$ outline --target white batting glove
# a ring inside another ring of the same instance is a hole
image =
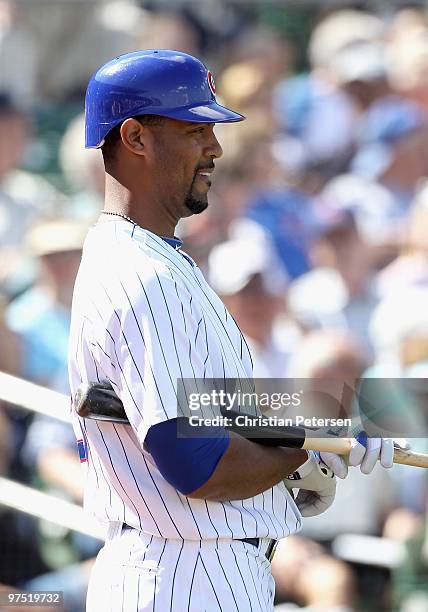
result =
[[[364,474],[368,474],[372,472],[379,458],[381,466],[388,469],[393,466],[394,447],[393,440],[389,438],[371,438],[362,430],[352,442],[352,447],[347,461],[341,456],[333,453],[325,452],[320,453],[321,458],[328,467],[333,471],[335,475],[342,479],[346,478],[348,471],[348,465],[353,466],[360,466],[360,471]]]
[[[320,458],[334,474],[336,476],[341,479],[345,479],[348,473],[348,465],[344,457],[340,455],[330,452],[320,452]]]
[[[320,453],[316,451],[308,451],[308,460],[293,473],[284,479],[284,483],[288,490],[299,488],[295,501],[303,517],[315,516],[320,514],[330,507],[335,497],[336,487],[336,479],[334,474],[320,458]]]

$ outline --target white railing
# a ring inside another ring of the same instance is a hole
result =
[[[19,378],[0,372],[0,399],[23,409],[29,410],[66,422],[70,422],[69,409],[70,401],[69,397],[63,394],[53,391],[41,386]]]
[[[14,509],[51,522],[66,528],[100,539],[105,539],[105,529],[95,520],[85,513],[82,507],[55,496],[16,482],[4,477],[0,477],[0,503]],[[65,422],[70,422],[69,406],[70,400],[68,396],[48,389],[41,386],[13,376],[0,372],[0,400],[25,410],[29,410]]]
[[[52,495],[37,490],[28,486],[13,481],[7,478],[0,477],[0,503],[14,509],[51,522],[71,530],[77,531],[90,536],[100,539],[105,539],[105,531],[100,524],[85,513],[82,507]]]

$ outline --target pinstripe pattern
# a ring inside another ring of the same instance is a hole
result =
[[[151,537],[133,530],[127,530],[108,544],[99,554],[93,573],[88,594],[87,612],[98,612],[103,609],[110,609],[110,602],[114,602],[112,612],[187,612],[271,612],[273,608],[273,581],[270,571],[270,562],[252,546],[244,543],[227,540],[214,541],[210,540],[195,541],[171,540]],[[108,592],[109,604],[105,607],[103,598]]]
[[[300,529],[300,514],[283,483],[246,501],[217,502],[189,499],[179,493],[164,480],[144,446],[144,438],[151,425],[177,416],[177,379],[234,378],[243,392],[251,389],[252,365],[248,347],[235,321],[205,281],[196,265],[157,236],[127,222],[119,220],[101,224],[91,230],[86,241],[74,294],[69,359],[70,383],[73,395],[81,381],[108,379],[122,400],[132,427],[103,422],[85,421],[74,416],[74,428],[87,443],[89,456],[85,504],[88,511],[103,520],[121,521],[159,541],[164,537],[165,549],[158,552],[172,583],[166,589],[164,573],[138,571],[129,567],[112,589],[125,610],[184,610],[182,594],[174,592],[174,584],[188,584],[189,610],[202,611],[194,602],[200,599],[201,583],[210,602],[206,610],[269,610],[269,574],[264,557],[257,560],[252,550],[238,551],[235,544],[221,547],[222,541],[247,537],[281,538]],[[151,609],[142,604],[152,587]],[[217,544],[216,554],[207,555],[207,547]],[[196,543],[201,545],[200,555],[193,554]],[[170,548],[170,541],[175,542],[175,558]],[[103,558],[111,548],[112,543],[101,552]],[[140,609],[127,602],[139,601]],[[190,581],[193,575],[193,586],[190,594]],[[226,557],[229,565],[222,565]],[[219,582],[223,590],[216,590]]]

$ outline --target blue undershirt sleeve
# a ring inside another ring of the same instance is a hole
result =
[[[177,432],[178,419],[174,418],[151,426],[145,438],[145,445],[155,461],[157,467],[165,480],[180,492],[185,495],[194,491],[208,481],[220,460],[228,448],[230,440],[229,433],[221,427],[198,426],[198,436],[191,432],[189,437],[178,437]],[[180,423],[180,433],[182,431]]]

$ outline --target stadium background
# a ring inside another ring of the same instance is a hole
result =
[[[71,292],[85,232],[102,206],[102,169],[99,151],[83,151],[83,98],[88,77],[100,64],[117,54],[141,48],[175,48],[202,57],[215,75],[220,100],[248,116],[244,124],[216,128],[225,153],[217,165],[208,212],[180,223],[179,235],[235,316],[253,349],[257,377],[300,377],[329,378],[366,375],[397,379],[427,376],[428,364],[428,12],[424,2],[204,1],[1,0],[0,5],[0,404],[0,584],[23,590],[64,590],[66,612],[81,612],[90,566],[102,541],[75,529],[95,534],[95,527],[81,521],[81,469],[71,428],[59,418],[67,406],[66,354]],[[283,541],[274,560],[278,610],[349,610],[419,612],[428,611],[427,475],[421,470],[396,466],[389,475],[377,470],[368,478],[355,472],[340,486],[335,506],[323,516],[307,521],[301,535]],[[408,401],[395,395],[400,410],[423,434],[426,423],[408,409]],[[30,381],[63,395],[45,394],[19,380]],[[424,436],[413,441],[419,450],[427,450]]]

